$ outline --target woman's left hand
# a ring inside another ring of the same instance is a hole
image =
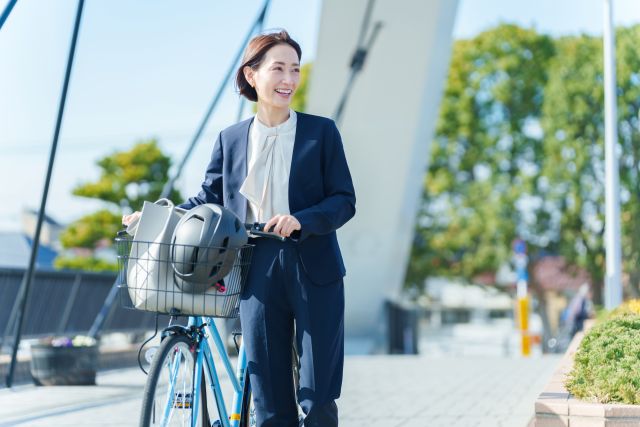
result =
[[[265,225],[264,230],[273,232],[281,236],[285,237],[289,237],[293,232],[297,230],[301,230],[301,225],[295,217],[291,215],[284,215],[278,214],[271,218]],[[273,230],[270,229],[274,226]]]

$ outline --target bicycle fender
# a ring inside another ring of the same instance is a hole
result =
[[[182,335],[191,339],[192,335],[191,330],[187,327],[180,325],[172,325],[162,331],[161,336],[161,341],[170,336],[177,335]]]

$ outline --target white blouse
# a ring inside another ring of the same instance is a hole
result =
[[[273,127],[268,127],[259,121],[256,114],[251,125],[247,150],[248,174],[240,189],[240,193],[248,200],[247,222],[266,222],[277,214],[289,214],[288,186],[296,129],[297,120],[295,111],[289,109],[290,114],[288,119],[280,125]]]

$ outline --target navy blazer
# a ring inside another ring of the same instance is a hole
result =
[[[299,257],[310,279],[317,284],[328,284],[342,278],[346,273],[335,231],[355,215],[355,193],[340,134],[333,120],[318,116],[297,112],[297,123],[288,190],[290,213],[302,224],[297,242]],[[234,212],[242,221],[246,221],[247,199],[238,192],[247,174],[247,150],[250,124],[254,118],[250,118],[222,130],[214,146],[201,191],[179,206],[188,209],[207,202],[222,205]]]

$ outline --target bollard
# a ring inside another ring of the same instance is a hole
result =
[[[518,298],[518,322],[519,328],[521,332],[521,352],[523,356],[529,356],[531,352],[531,338],[528,329],[529,305],[529,301],[527,296]]]

